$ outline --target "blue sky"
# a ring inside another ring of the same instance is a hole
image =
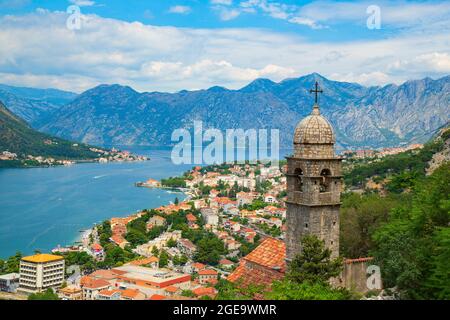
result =
[[[317,72],[336,80],[357,82],[367,85],[382,85],[430,76],[436,78],[450,73],[450,3],[446,1],[346,1],[242,0],[97,0],[0,0],[0,82],[16,85],[43,87],[55,87],[79,92],[101,83],[118,83],[131,86],[142,91],[171,91],[206,88],[215,85],[238,88],[258,77],[266,77],[276,81],[313,72]],[[69,5],[79,5],[81,12],[80,30],[70,30],[65,26],[69,15],[66,11]],[[369,15],[366,11],[370,4],[380,7],[381,29],[369,29],[366,23]]]

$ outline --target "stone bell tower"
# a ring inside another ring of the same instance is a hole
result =
[[[286,256],[288,261],[292,260],[295,255],[301,252],[302,248],[300,240],[304,235],[313,234],[325,242],[325,246],[332,250],[332,258],[339,257],[339,223],[340,195],[342,184],[341,162],[342,158],[336,156],[334,151],[335,137],[332,126],[320,113],[317,94],[321,92],[316,81],[315,90],[309,90],[316,95],[315,103],[311,114],[303,119],[296,127],[294,135],[294,155],[287,158],[287,209]]]

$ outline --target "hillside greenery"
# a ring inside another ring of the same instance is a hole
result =
[[[27,155],[49,157],[60,160],[64,159],[73,160],[93,159],[98,158],[99,154],[90,150],[90,146],[83,144],[78,144],[51,136],[37,131],[28,126],[23,120],[14,115],[0,102],[0,152],[7,151],[17,154],[20,159],[9,161],[0,161],[0,167],[9,167],[32,166],[37,165],[37,162],[30,160],[26,160]]]
[[[345,175],[344,180],[347,187],[362,187],[368,178],[377,177],[380,179],[395,176],[394,181],[387,187],[394,191],[401,191],[412,186],[414,180],[419,177],[423,177],[428,164],[434,154],[442,149],[444,144],[445,139],[439,138],[426,143],[422,149],[418,150],[412,150],[394,155],[389,155],[380,159],[375,160],[369,163],[355,164]]]
[[[341,255],[350,258],[373,256],[375,264],[381,267],[384,288],[396,288],[401,298],[412,299],[450,299],[450,162],[445,162],[430,175],[426,175],[426,168],[434,153],[443,150],[444,142],[450,138],[450,130],[446,130],[441,136],[426,144],[422,150],[414,152],[407,152],[387,158],[377,162],[362,165],[355,168],[346,175],[346,181],[352,181],[352,175],[360,175],[356,180],[357,184],[376,175],[388,178],[383,194],[366,190],[363,194],[345,193],[342,198],[341,219],[340,248]]]

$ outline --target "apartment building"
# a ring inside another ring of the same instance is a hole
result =
[[[47,254],[37,254],[32,256],[22,257],[20,264],[20,270],[19,291],[27,293],[34,293],[44,291],[48,288],[56,288],[60,287],[64,280],[65,268],[65,262],[62,256]]]
[[[9,273],[11,274],[0,275],[0,291],[8,292],[12,293],[16,291],[19,285],[19,277],[20,277],[18,273]]]

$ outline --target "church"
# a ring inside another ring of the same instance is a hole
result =
[[[269,287],[272,282],[283,278],[288,264],[294,257],[302,251],[301,238],[306,235],[316,235],[332,252],[331,258],[339,257],[339,212],[341,203],[340,196],[343,185],[341,162],[342,158],[336,155],[334,146],[336,139],[332,126],[325,117],[321,115],[318,100],[318,94],[323,92],[316,81],[315,88],[309,91],[315,94],[315,101],[311,114],[300,121],[295,129],[293,141],[293,155],[287,158],[287,201],[286,234],[285,241],[268,237],[264,239],[256,249],[242,259],[238,267],[228,276],[228,280],[242,286],[253,284],[262,285]],[[336,280],[336,284],[362,292],[366,291],[366,264],[371,258],[344,260],[344,270],[340,278]]]

